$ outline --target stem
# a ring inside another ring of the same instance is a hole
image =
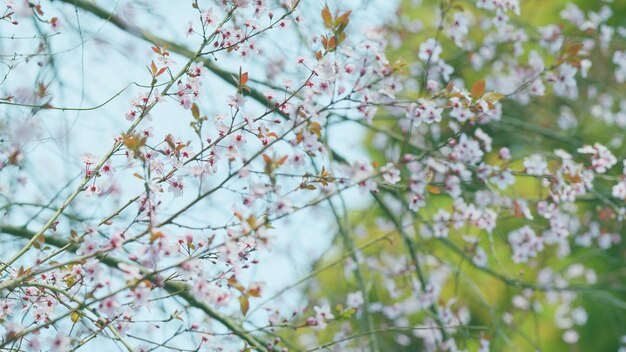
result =
[[[10,259],[0,267],[0,273],[4,272],[8,267],[16,261],[30,249],[50,227],[52,227],[58,218],[70,204],[83,190],[89,181],[98,175],[99,171],[102,167],[124,143],[120,141],[116,141],[109,150],[92,171],[90,175],[86,175],[79,185],[69,197],[64,201],[62,205],[53,215],[43,227],[29,240],[27,244]],[[216,35],[217,30],[211,36],[204,41],[196,53],[191,54],[191,58],[187,63],[171,81],[164,88],[162,94],[165,95],[169,90],[187,71],[191,65],[199,56],[204,48]],[[140,115],[131,125],[126,132],[127,135],[131,134],[143,119],[156,105],[158,101],[153,101],[152,103],[145,105]],[[237,6],[233,6],[224,19],[217,28],[219,28],[229,21]],[[153,82],[151,88],[151,93],[157,80],[153,77]]]
[[[181,282],[166,281],[163,288],[168,292],[181,298],[191,306],[201,310],[210,317],[216,320],[231,331],[234,334],[240,337],[249,344],[260,351],[267,351],[265,345],[233,321],[217,312],[213,308],[206,304],[195,299],[191,293],[188,285]],[[24,238],[29,238],[33,236],[32,232],[24,228],[8,226],[0,226],[0,232]],[[61,239],[43,236],[45,243],[57,247],[69,246],[69,250],[73,252],[78,248]],[[118,268],[119,264],[126,263],[118,259],[105,255],[99,255],[98,258],[101,263],[113,268]],[[148,274],[149,270],[140,266],[142,274]],[[4,289],[10,286],[5,286]]]

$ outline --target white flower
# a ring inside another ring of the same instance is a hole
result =
[[[511,154],[509,148],[505,147],[501,147],[498,153],[500,159],[503,160],[510,160],[511,158]]]
[[[455,45],[456,43],[459,47],[461,43],[462,45],[461,39],[465,37],[468,32],[468,26],[469,22],[466,16],[461,12],[456,12],[454,15],[452,24],[449,28],[449,34],[455,41]]]
[[[95,156],[90,153],[86,153],[81,157],[81,161],[87,165],[92,165],[96,163],[97,163],[98,160],[96,156]]]
[[[363,295],[361,291],[355,291],[357,292],[348,293],[347,297],[347,301],[346,303],[348,307],[357,308],[364,304],[364,300]]]
[[[485,250],[481,247],[480,246],[476,246],[474,250],[474,253],[472,257],[472,261],[476,266],[481,267],[486,267],[487,263],[487,254]]]
[[[586,145],[576,151],[582,154],[592,154],[591,165],[594,170],[599,173],[604,173],[613,166],[617,163],[616,157],[612,154],[610,150],[604,146],[596,142],[593,146]]]
[[[576,117],[573,113],[571,109],[565,106],[561,106],[560,113],[558,118],[557,121],[558,126],[562,129],[565,130],[571,129],[577,127],[578,123],[578,121]]]
[[[494,169],[495,175],[489,178],[489,181],[496,185],[499,189],[503,190],[515,183],[515,178],[509,169],[500,170],[499,166],[495,166]]]
[[[319,329],[324,329],[327,325],[327,320],[331,320],[335,318],[334,317],[331,312],[330,308],[327,304],[320,307],[318,306],[314,306],[314,309],[316,314],[315,318],[317,322],[317,327],[321,328]]]
[[[516,263],[522,263],[527,262],[530,257],[534,257],[543,250],[544,246],[542,238],[536,236],[535,231],[527,225],[509,233],[508,238],[513,250],[512,260]]]
[[[337,73],[335,67],[335,65],[331,62],[327,60],[320,64],[315,68],[315,72],[318,76],[321,81],[326,82],[330,82],[335,81],[337,77]]]
[[[460,188],[461,180],[458,176],[452,175],[453,176],[448,176],[445,181],[445,186],[446,190],[450,196],[454,198],[458,198],[462,193],[461,186]]]
[[[572,92],[576,91],[577,85],[575,78],[578,69],[566,63],[559,66],[559,73],[551,78],[554,82],[553,86],[555,95],[560,96],[576,96]]]
[[[441,122],[442,116],[443,108],[438,107],[434,101],[426,99],[421,99],[417,102],[420,104],[412,103],[409,107],[406,117],[412,119],[415,126],[419,126],[423,122],[429,124],[436,122]]]
[[[487,152],[491,152],[492,150],[492,138],[486,133],[479,128],[474,132],[474,137],[482,142],[484,146],[484,150]]]
[[[545,175],[548,171],[548,165],[543,155],[539,154],[534,154],[524,159],[523,164],[526,172],[530,175],[538,175],[536,176]]]
[[[620,182],[613,186],[612,189],[612,196],[619,199],[626,200],[626,184],[624,181],[620,181]]]
[[[574,330],[567,330],[563,335],[563,341],[569,344],[574,344],[578,342],[579,338],[579,333]]]
[[[246,100],[243,95],[239,94],[234,94],[236,95],[229,95],[227,104],[232,107],[236,109],[238,109],[246,104]]]
[[[618,66],[615,70],[615,78],[618,83],[623,83],[626,79],[626,51],[615,51],[613,55],[612,62]]]
[[[444,237],[448,237],[449,228],[451,216],[451,214],[443,209],[439,209],[433,218],[434,225],[433,226],[434,236],[439,238]]]
[[[442,52],[442,47],[438,44],[436,40],[431,38],[425,42],[420,45],[419,54],[418,56],[420,60],[427,62],[435,63],[439,60],[439,56]]]
[[[417,194],[413,194],[410,198],[409,205],[409,209],[416,212],[421,208],[425,206],[426,205],[426,201],[425,196],[423,193],[418,193],[420,194],[415,193]]]
[[[464,133],[460,135],[459,141],[456,145],[453,150],[454,156],[460,161],[471,165],[475,165],[479,163],[482,159],[484,153],[481,149],[479,143],[475,140],[470,138]]]
[[[490,350],[490,341],[484,338],[481,338],[479,341],[479,348],[478,352],[489,352]]]
[[[388,163],[388,164],[381,168],[382,175],[384,180],[388,183],[391,184],[395,184],[401,180],[400,173],[400,171],[394,167],[393,163]]]

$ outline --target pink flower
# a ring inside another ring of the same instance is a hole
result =
[[[302,167],[305,166],[306,162],[304,155],[297,153],[296,153],[290,158],[291,164],[293,167],[297,169]]]
[[[191,108],[192,102],[190,98],[185,96],[186,97],[183,97],[179,100],[180,104],[184,109],[188,110]]]
[[[236,95],[229,95],[228,98],[227,104],[232,107],[236,109],[238,109],[244,106],[246,102],[246,100],[243,95],[239,94],[234,94]]]
[[[185,31],[186,32],[186,36],[188,37],[192,34],[194,33],[193,24],[191,21],[189,21]]]
[[[99,311],[103,314],[112,317],[116,315],[120,308],[120,304],[116,300],[115,296],[110,296],[112,297],[105,298],[99,305]]]
[[[213,15],[213,10],[212,8],[208,8],[202,12],[202,16],[203,24],[206,26],[214,24],[216,21],[214,16]]]
[[[72,340],[68,337],[59,332],[52,340],[51,342],[51,346],[50,351],[53,352],[63,352],[67,351],[69,346]]]
[[[81,161],[87,165],[88,166],[96,164],[98,161],[97,157],[90,153],[86,153],[81,157]]]

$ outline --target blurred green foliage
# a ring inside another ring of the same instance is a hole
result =
[[[439,239],[422,239],[419,234],[419,224],[415,223],[414,228],[406,233],[414,233],[418,254],[431,256],[454,267],[440,299],[458,298],[457,306],[467,306],[472,314],[469,325],[480,329],[460,329],[455,336],[459,347],[474,351],[478,349],[478,339],[481,335],[491,340],[491,351],[618,351],[621,336],[626,332],[626,293],[615,288],[610,283],[625,277],[626,270],[624,241],[608,250],[572,246],[572,254],[563,260],[557,256],[553,247],[548,247],[537,259],[535,268],[550,267],[563,274],[571,264],[579,263],[598,272],[598,289],[579,291],[575,302],[585,308],[589,316],[587,324],[576,329],[580,334],[580,342],[574,345],[563,343],[563,331],[554,326],[556,305],[545,305],[535,312],[512,308],[512,298],[524,290],[471,265],[463,254],[471,251],[461,235],[482,235],[474,229],[451,231],[448,244]],[[590,101],[584,97],[587,88],[595,86],[618,99],[623,98],[624,86],[603,86],[602,79],[612,75],[612,68],[600,65],[592,68],[589,78],[580,83],[582,99],[567,101],[550,95],[534,99],[527,104],[507,100],[503,102],[504,115],[502,121],[481,127],[494,139],[494,146],[508,146],[517,157],[544,150],[548,153],[558,147],[572,153],[586,141],[596,141],[609,144],[612,126],[600,123],[589,115]],[[408,66],[415,61],[420,43],[435,36],[439,1],[425,0],[417,6],[411,1],[405,0],[397,11],[401,22],[393,30],[402,45],[389,50],[390,61],[400,61]],[[364,256],[379,257],[383,255],[407,256],[407,249],[397,231],[384,232],[375,220],[384,216],[384,212],[373,203],[366,211],[353,211],[345,222],[357,248],[381,237],[388,239],[363,250]],[[568,41],[576,42],[585,38],[560,18],[559,14],[568,0],[523,0],[521,17],[511,19],[526,28],[531,38],[524,46],[525,54],[531,49],[539,50],[548,66],[558,60],[538,46],[535,28],[550,24],[562,24]],[[520,282],[535,282],[538,271],[531,266],[514,264],[510,259],[511,251],[507,238],[509,232],[529,223],[521,217],[513,216],[498,219],[498,225],[490,239],[488,268]],[[327,300],[333,306],[344,302],[348,293],[359,289],[352,273],[345,274],[341,264],[319,273],[310,298],[312,302]],[[487,70],[474,70],[468,55],[455,47],[451,40],[441,37],[445,61],[455,68],[454,77],[463,79],[467,86],[490,75]],[[382,351],[420,351],[422,343],[409,331],[385,331],[377,334]],[[371,302],[395,303],[382,282],[386,279],[375,267],[367,268],[362,264]],[[513,197],[520,196],[529,199],[542,199],[548,195],[537,179],[518,177],[516,185],[502,194]],[[428,219],[440,208],[449,209],[453,201],[449,196],[432,192],[426,208],[420,210],[419,218]],[[560,131],[555,121],[563,104],[574,110],[579,122],[578,128]],[[354,330],[366,331],[363,315],[360,311],[356,316],[332,323],[337,327],[326,332],[328,341],[333,339],[331,331],[336,331],[343,324],[350,324]],[[593,199],[578,203],[580,214],[587,212],[594,217],[609,207],[605,201]],[[609,24],[626,25],[626,1],[616,0],[612,5],[615,12]],[[317,265],[321,267],[336,260],[347,252],[338,235],[333,249]],[[579,0],[574,2],[583,10],[599,10],[603,2]],[[393,328],[396,323],[375,313],[375,326],[382,328]],[[423,23],[423,29],[416,34],[406,30],[407,23],[417,19]],[[391,279],[399,286],[411,287],[411,273]],[[384,130],[397,128],[394,121],[376,119],[376,128]],[[402,349],[395,341],[398,332],[411,337],[411,343]],[[481,11],[465,1],[456,1],[459,11],[473,12]],[[407,326],[419,324],[428,313],[422,311],[412,316]],[[601,56],[599,61],[610,62],[610,51],[595,50],[591,56]],[[610,194],[610,183],[599,182],[597,191],[604,194]],[[498,55],[509,55],[512,43],[498,46]],[[479,43],[484,32],[470,28],[470,37]],[[512,327],[505,327],[502,317],[508,312],[512,314]],[[383,160],[380,149],[372,147],[370,151],[373,159]],[[402,94],[414,100],[423,93],[406,90]],[[513,169],[522,170],[521,159],[513,162]],[[535,218],[538,227],[547,225],[547,220]],[[544,298],[547,293],[538,290],[531,296]],[[622,167],[615,167],[610,174],[619,175]],[[367,142],[372,146],[375,133],[371,133]],[[623,233],[621,228],[607,228],[606,230]],[[626,157],[626,152],[617,154],[618,160]],[[496,160],[495,152],[485,159]],[[363,237],[356,236],[356,232],[364,232]],[[472,192],[472,186],[467,184],[467,190]]]

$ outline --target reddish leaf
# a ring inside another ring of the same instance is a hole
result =
[[[326,36],[322,36],[321,38],[322,42],[322,45],[325,50],[328,51],[328,38]]]
[[[253,283],[248,289],[247,294],[252,297],[257,297],[257,298],[261,296],[261,286],[257,283]]]
[[[441,192],[439,188],[439,187],[432,185],[428,185],[427,188],[430,193],[436,194],[440,194]]]
[[[248,81],[248,72],[245,72],[241,74],[240,79],[240,83],[239,81],[240,86],[244,86]]]
[[[47,87],[42,83],[38,83],[38,96],[42,98],[46,96],[47,92]]]
[[[485,80],[479,80],[472,86],[471,90],[471,94],[474,99],[475,99],[479,98],[483,96],[485,91]]]
[[[335,19],[334,23],[336,27],[339,32],[343,31],[347,26],[349,22],[349,16],[351,15],[351,11],[348,11],[343,14]]]
[[[282,157],[277,161],[277,164],[278,166],[282,166],[288,158],[288,155],[286,155]]]
[[[331,52],[335,51],[337,44],[337,40],[336,36],[332,36],[328,42],[328,51]]]
[[[326,4],[322,11],[322,16],[324,23],[325,28],[331,29],[333,25],[333,20],[332,15],[327,5]]]
[[[44,14],[44,13],[41,8],[41,6],[42,5],[38,4],[35,6],[34,7],[36,11],[39,16],[43,16]]]
[[[581,43],[567,43],[565,47],[565,52],[572,56],[576,56],[583,47],[583,44]]]
[[[155,63],[154,62],[153,60],[151,63],[150,69],[151,68],[152,75],[155,76],[157,71],[157,67]]]
[[[151,234],[150,238],[150,242],[153,242],[157,240],[158,239],[165,237],[165,235],[160,231],[153,231]]]

